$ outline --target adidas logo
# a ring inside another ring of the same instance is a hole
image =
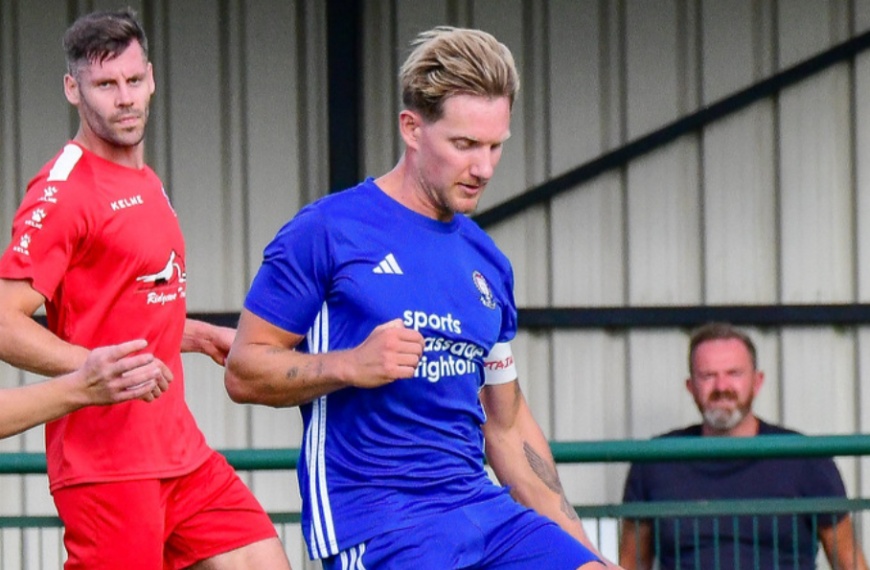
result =
[[[392,253],[390,253],[373,269],[373,273],[378,274],[391,274],[402,275],[403,272]]]

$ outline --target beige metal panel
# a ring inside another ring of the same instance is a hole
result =
[[[685,379],[687,375],[687,354],[688,336],[680,330],[642,330],[629,332],[627,336],[628,348],[628,407],[627,412],[631,428],[627,436],[633,438],[648,438],[679,427],[698,422],[698,412],[685,387]]]
[[[782,277],[782,303],[815,302],[850,302],[854,297],[852,168],[850,147],[851,127],[848,69],[841,66],[823,73],[783,93],[780,98],[781,195],[782,241],[781,265]]]
[[[241,267],[241,260],[235,257],[237,238],[227,231],[227,203],[231,182],[225,177],[236,170],[238,157],[227,156],[229,117],[238,111],[238,101],[223,88],[224,83],[239,79],[229,74],[221,57],[223,53],[237,53],[239,45],[222,45],[222,32],[219,12],[210,0],[193,0],[189,2],[169,4],[165,16],[169,29],[166,39],[168,59],[159,63],[165,66],[169,76],[163,88],[166,92],[166,113],[169,124],[168,133],[171,152],[164,180],[185,233],[187,245],[186,268],[188,279],[187,302],[190,310],[219,310],[237,300],[239,287],[230,285],[225,267]]]
[[[169,62],[171,58],[171,47],[168,38],[171,33],[166,5],[159,2],[149,6],[149,23],[145,24],[149,42],[149,57],[155,82],[155,92],[152,96],[150,114],[145,141],[145,154],[146,160],[153,170],[163,179],[164,187],[171,200],[174,196],[174,189],[169,178],[171,174],[171,163],[174,149],[172,144],[170,127],[172,119],[168,111],[170,107],[170,99],[173,94],[173,88],[170,79],[172,72]]]
[[[208,356],[197,354],[184,354],[183,359],[185,375],[185,398],[208,442],[213,448],[243,448],[252,446],[246,412],[247,408],[234,403],[229,398],[223,385],[223,369],[215,364]]]
[[[223,30],[224,38],[220,41],[228,48],[226,53],[219,53],[224,91],[220,94],[223,121],[220,125],[224,158],[221,165],[220,179],[223,187],[211,191],[223,195],[219,202],[221,209],[220,230],[227,237],[223,243],[216,242],[223,250],[220,263],[210,266],[209,280],[220,281],[224,286],[220,301],[215,298],[213,308],[238,307],[248,282],[244,270],[244,241],[235,236],[242,236],[244,229],[244,217],[241,211],[231,207],[243,200],[243,186],[250,163],[244,153],[250,148],[245,121],[245,106],[251,93],[256,99],[256,92],[248,91],[243,83],[244,78],[258,75],[255,65],[249,65],[247,58],[250,54],[244,40],[248,35],[238,26],[225,26]],[[237,2],[228,2],[224,7],[225,15],[222,19],[231,22],[247,22],[246,13]],[[204,221],[199,219],[197,225],[201,225]]]
[[[518,307],[547,306],[551,303],[548,283],[549,265],[549,243],[548,212],[543,206],[537,206],[517,216],[511,220],[486,230],[510,260],[513,266],[515,285],[515,299]]]
[[[535,418],[548,438],[553,436],[552,422],[553,382],[553,364],[550,352],[551,336],[550,331],[528,331],[520,330],[511,345],[514,354],[519,382],[523,392]]]
[[[869,29],[870,29],[870,0],[854,0],[851,2],[853,11],[852,22],[852,35],[857,35]]]
[[[849,3],[838,0],[791,0],[784,2],[776,2],[779,55],[779,63],[781,68],[789,67],[847,39],[850,34],[849,11]]]
[[[364,21],[362,63],[363,106],[361,122],[363,139],[361,152],[364,171],[360,176],[377,176],[391,169],[395,164],[404,148],[398,133],[398,114],[401,107],[400,90],[398,84],[399,67],[411,51],[410,43],[417,34],[438,25],[468,25],[466,19],[457,22],[457,15],[451,12],[456,3],[449,3],[443,0],[428,2],[402,2],[396,3],[385,0],[372,0],[364,3],[362,11]]]
[[[551,91],[547,86],[551,79],[548,69],[551,52],[548,46],[549,26],[548,3],[532,3],[524,5],[520,21],[514,20],[511,33],[499,30],[497,34],[512,45],[523,46],[523,58],[521,62],[521,80],[531,89],[521,90],[513,111],[512,134],[522,137],[525,184],[510,197],[523,192],[529,187],[541,183],[551,177],[551,142],[552,136],[549,132],[552,123],[550,112],[552,105],[549,95]],[[522,130],[517,131],[515,125],[519,120],[523,123]]]
[[[548,3],[547,39],[549,87],[545,92],[548,96],[549,129],[549,160],[552,177],[597,157],[620,142],[611,136],[619,130],[608,127],[619,122],[619,94],[612,91],[613,80],[619,77],[619,66],[611,64],[618,47],[614,31],[609,29],[611,12],[607,4],[589,1],[558,0]]]
[[[307,2],[298,4],[304,7],[301,11],[297,28],[293,33],[304,39],[303,47],[299,54],[299,65],[302,77],[295,78],[304,88],[304,99],[299,110],[300,132],[298,137],[301,142],[301,156],[288,158],[301,161],[300,170],[299,190],[304,204],[328,193],[329,173],[328,155],[327,74],[326,8],[324,2]]]
[[[628,166],[627,187],[628,277],[630,304],[691,304],[700,301],[699,185],[697,144],[694,138],[687,137],[640,159]],[[627,127],[628,139],[633,139],[676,119],[679,115],[695,109],[697,96],[692,56],[682,54],[694,52],[691,40],[695,15],[682,4],[661,0],[653,2],[626,3]],[[681,40],[675,40],[681,33],[685,34]]]
[[[782,331],[783,420],[787,426],[811,434],[841,434],[854,433],[859,424],[855,403],[856,353],[855,333],[850,329],[835,330],[824,327],[812,328],[790,328]]]
[[[17,48],[17,25],[12,19],[12,5],[8,3],[0,3],[0,77],[4,78],[0,83],[0,247],[5,248],[10,241],[13,214],[20,203],[25,184],[18,159],[20,147],[18,131],[18,113],[17,100],[21,96],[17,74],[5,72],[15,68],[19,56]]]
[[[622,183],[623,178],[619,172],[603,175],[582,187],[554,199],[551,208],[552,256],[552,276],[553,304],[557,306],[621,306],[626,297],[624,236],[625,228]]]
[[[38,570],[62,570],[66,556],[62,545],[63,529],[27,529],[22,532],[21,545],[22,549],[21,566],[22,570],[35,567],[31,565],[34,561],[39,561]],[[2,565],[5,570],[17,570],[18,566],[13,563],[8,566]]]
[[[411,51],[410,43],[416,35],[435,26],[442,25],[468,26],[471,24],[465,19],[459,22],[457,13],[453,11],[455,6],[464,2],[452,2],[445,0],[434,0],[430,2],[390,2],[382,0],[386,4],[393,4],[394,10],[398,56],[399,63],[404,61]],[[394,71],[398,74],[398,68]],[[382,3],[374,0],[378,4]]]
[[[264,406],[243,406],[251,409],[250,432],[251,446],[263,448],[300,448],[303,430],[299,408],[271,408]],[[301,509],[300,495],[295,471],[269,471],[251,473],[251,486],[261,502],[267,510],[286,511],[297,511]]]
[[[756,346],[757,356],[757,367],[764,375],[764,380],[762,386],[753,403],[753,410],[757,416],[770,423],[782,423],[781,392],[787,384],[783,382],[780,367],[780,331],[776,329],[761,329],[744,327]],[[686,350],[688,351],[688,341]]]
[[[686,137],[666,148],[641,158],[628,167],[627,192],[628,271],[629,303],[633,305],[667,305],[696,304],[700,302],[700,224],[697,147],[694,139]]]
[[[870,97],[870,54],[865,53],[858,56],[855,63],[854,84],[854,134],[856,222],[855,234],[856,238],[855,251],[857,262],[857,301],[866,303],[870,298],[870,159]]]
[[[625,334],[600,331],[559,331],[554,334],[553,351],[552,355],[555,384],[553,395],[554,417],[555,421],[553,439],[559,441],[624,439],[628,435],[626,431],[626,345]],[[608,465],[604,467],[600,466],[560,466],[560,472],[564,473],[562,480],[568,496],[572,501],[586,503],[614,502],[621,499],[624,472],[621,466]]]
[[[601,60],[606,31],[600,29],[600,4],[596,2],[576,2],[569,0],[558,0],[549,3],[547,44],[550,82],[550,150],[552,175],[557,175],[599,155],[602,150],[602,127],[603,87],[600,76],[604,69]]]
[[[857,376],[856,333],[851,329],[836,330],[820,327],[785,330],[782,335],[783,404],[785,425],[811,435],[846,434],[856,433],[861,425],[855,395],[855,380]],[[857,460],[853,458],[839,457],[837,463],[850,493],[854,494],[858,489]]]
[[[712,125],[705,130],[703,148],[703,200],[704,278],[705,302],[713,304],[777,303],[778,290],[778,240],[775,186],[776,177],[775,168],[774,115],[772,103],[763,101],[733,116]]]
[[[749,0],[702,0],[701,8],[702,20],[703,102],[710,103],[725,97],[771,74],[770,62],[771,30],[772,11],[774,3]]]
[[[233,153],[238,155],[245,168],[244,177],[240,182],[241,202],[245,208],[245,223],[241,231],[246,231],[248,242],[246,256],[248,277],[252,277],[259,266],[264,248],[284,222],[291,217],[302,204],[304,189],[300,187],[300,172],[309,162],[300,160],[303,146],[313,148],[323,158],[322,145],[325,135],[318,137],[305,137],[300,129],[300,101],[307,100],[306,95],[313,87],[320,92],[322,73],[300,74],[301,63],[298,48],[303,32],[293,4],[278,0],[258,1],[256,8],[245,10],[244,49],[237,64],[243,65],[244,85],[240,87],[245,95],[238,130],[241,136],[233,138]],[[250,279],[245,279],[233,307],[239,307]],[[323,194],[327,190],[324,183],[318,190]],[[313,116],[316,106],[306,108]],[[312,186],[319,182],[315,176]]]
[[[473,3],[472,22],[488,31],[511,49],[523,84],[518,98],[514,104],[511,125],[511,138],[505,145],[501,161],[480,203],[481,209],[503,201],[546,178],[546,166],[545,145],[541,128],[545,100],[534,93],[544,80],[541,46],[545,38],[534,40],[525,31],[535,29],[535,23],[543,20],[542,4],[538,4],[525,12],[520,1],[505,2],[488,1]],[[488,231],[511,260],[514,268],[516,298],[518,306],[547,306],[550,302],[549,276],[550,272],[549,213],[546,207],[538,206]]]
[[[542,167],[543,163],[542,148],[534,130],[540,118],[533,113],[536,107],[535,89],[541,89],[543,65],[534,66],[541,54],[536,50],[544,41],[543,36],[535,42],[530,34],[534,23],[523,21],[526,15],[522,0],[485,0],[472,3],[471,24],[492,34],[511,50],[519,73],[522,87],[513,108],[510,132],[512,137],[504,146],[501,160],[489,185],[487,191],[480,200],[479,207],[485,209],[523,192],[531,185],[542,181],[547,177]],[[536,19],[540,17],[540,4],[536,2],[533,11]]]
[[[23,509],[22,514],[38,516],[51,516],[56,515],[56,508],[49,490],[49,484],[47,475],[35,475],[23,475]],[[39,449],[31,449],[30,452],[42,452],[41,446]]]
[[[11,69],[5,73],[15,73],[18,87],[16,95],[18,126],[20,130],[19,150],[22,184],[26,184],[48,160],[58,153],[66,141],[74,135],[71,109],[63,94],[63,77],[66,67],[60,40],[67,26],[66,13],[56,9],[56,3],[49,0],[39,0],[25,5],[18,4],[17,19],[15,23],[18,45],[15,50],[16,58]],[[30,46],[27,50],[20,46]],[[23,188],[17,191],[23,193]]]
[[[678,17],[680,7],[689,5],[671,0],[653,0],[642,2],[627,2],[625,6],[626,22],[625,26],[626,97],[627,106],[626,131],[629,140],[635,139],[674,120],[687,111],[681,103],[686,101],[689,90],[689,77],[693,70],[687,69],[680,54],[689,53],[691,47],[682,45]]]
[[[361,53],[362,65],[362,94],[361,129],[363,138],[361,152],[363,168],[362,176],[374,176],[387,171],[393,167],[401,151],[398,133],[398,113],[401,103],[397,77],[402,53],[394,33],[396,26],[392,2],[370,1],[364,3],[362,8],[363,28],[363,43],[367,48]]]

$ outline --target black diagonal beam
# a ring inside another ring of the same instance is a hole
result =
[[[603,155],[506,201],[476,215],[475,220],[483,227],[491,226],[549,200],[590,180],[608,171],[625,166],[630,161],[664,146],[687,134],[695,132],[758,101],[778,93],[782,90],[830,67],[853,58],[859,53],[870,47],[870,32],[865,32],[822,53],[680,119],[673,122],[651,133]]]
[[[736,305],[653,307],[587,307],[527,308],[519,310],[519,327],[526,330],[573,329],[601,329],[606,330],[691,328],[710,321],[724,321],[740,326],[771,327],[820,326],[849,326],[870,325],[870,304],[849,304],[781,305]],[[217,313],[192,313],[190,317],[225,326],[235,327],[238,320],[238,313],[232,312]]]

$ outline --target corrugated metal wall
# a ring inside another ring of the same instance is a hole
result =
[[[514,262],[519,306],[614,306],[868,302],[870,298],[870,174],[863,159],[870,143],[870,56],[862,54],[716,123],[496,226],[490,231]],[[485,209],[870,29],[870,0],[431,0],[426,2],[365,0],[363,176],[389,170],[398,156],[396,71],[417,31],[442,23],[485,28],[513,48],[524,85],[500,169],[481,206]],[[148,144],[149,160],[165,180],[188,239],[191,311],[237,311],[267,239],[302,205],[327,189],[325,9],[323,2],[272,0],[193,0],[178,2],[136,1],[149,29],[158,86]],[[522,332],[515,345],[523,386],[548,436],[561,440],[646,437],[698,418],[681,382],[686,375],[686,330],[648,329],[635,331]],[[8,236],[11,217],[27,179],[71,136],[76,122],[61,93],[63,62],[58,40],[73,14],[116,5],[105,1],[10,0],[0,3],[0,235]],[[870,337],[865,329],[788,327],[752,330],[768,380],[756,406],[763,417],[816,435],[868,431],[861,412],[869,402]],[[187,357],[188,399],[212,445],[220,448],[298,446],[298,413],[235,405],[225,395],[220,372],[205,357]],[[625,466],[563,466],[562,477],[573,502],[594,503],[619,500]],[[52,513],[43,478],[0,478],[1,512]],[[269,508],[298,508],[295,479],[282,472],[248,478],[254,489]],[[868,494],[870,471],[849,459],[839,460],[850,494]],[[41,450],[41,429],[0,443],[3,450]],[[0,368],[0,385],[14,385],[26,379],[8,368]]]

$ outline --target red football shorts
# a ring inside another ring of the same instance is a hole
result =
[[[54,492],[54,501],[65,527],[64,542],[68,555],[65,570],[153,570],[161,568],[168,570],[184,568],[197,562],[246,545],[277,536],[274,526],[257,500],[221,454],[216,452],[204,464],[189,474],[181,477],[87,484],[65,487]]]

